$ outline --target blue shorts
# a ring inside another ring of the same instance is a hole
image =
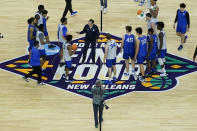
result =
[[[40,56],[46,56],[46,54],[45,49],[41,49],[43,50],[39,50],[40,54]]]
[[[143,64],[146,59],[146,57],[145,56],[141,57],[137,56],[137,63],[139,64]]]
[[[72,66],[72,61],[65,61],[65,68],[66,68],[70,69]]]
[[[185,34],[187,31],[187,26],[177,26],[176,32],[183,34]]]
[[[150,54],[150,56],[146,59],[149,60],[155,60],[156,58],[156,53],[154,53]]]
[[[44,36],[48,36],[48,31],[45,31],[44,34]]]
[[[135,53],[123,53],[123,58],[127,60],[130,58],[133,59],[135,55]]]
[[[167,52],[166,48],[165,50],[160,50],[160,55],[159,53],[158,58],[165,58]]]
[[[106,62],[106,66],[109,68],[113,66],[111,65],[116,65],[116,58],[114,59],[107,59]]]

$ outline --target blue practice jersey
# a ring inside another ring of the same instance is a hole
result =
[[[140,41],[138,55],[138,57],[145,57],[147,52],[147,37],[143,35],[143,36],[138,38]]]
[[[150,54],[156,54],[158,49],[158,45],[157,47],[158,43],[158,39],[157,35],[153,34],[154,35],[151,35],[152,40],[153,38],[153,46]],[[150,47],[150,43],[148,47],[149,49]]]
[[[182,13],[179,9],[177,13],[178,13],[178,21],[177,26],[187,27],[188,22],[187,21],[186,15],[187,11],[186,10],[183,12]]]
[[[124,53],[129,54],[135,51],[135,38],[133,34],[130,35],[126,34],[125,33],[124,44],[124,48],[123,46],[124,52]]]

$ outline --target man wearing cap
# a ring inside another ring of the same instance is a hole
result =
[[[103,107],[104,97],[105,89],[103,88],[100,80],[98,80],[95,85],[95,86],[92,87],[91,91],[93,95],[93,106],[94,116],[95,124],[95,128],[98,128],[98,110],[99,112],[99,121],[100,123],[103,122],[103,117],[102,119],[103,111]]]

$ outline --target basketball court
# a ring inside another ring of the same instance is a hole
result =
[[[58,65],[59,59],[58,55],[52,53],[59,52],[59,48],[57,45],[57,28],[61,17],[65,7],[65,0],[54,1],[46,0],[20,0],[16,1],[12,0],[0,0],[0,33],[5,37],[0,40],[0,102],[0,131],[93,131],[99,130],[94,128],[94,123],[92,102],[90,90],[96,79],[101,79],[105,80],[106,66],[100,62],[103,55],[103,46],[106,42],[105,33],[111,33],[114,40],[120,45],[121,38],[125,32],[125,26],[131,25],[133,29],[132,33],[135,33],[135,28],[140,26],[145,30],[147,29],[145,19],[141,20],[137,17],[137,10],[141,9],[145,10],[146,6],[140,6],[132,0],[114,0],[108,1],[108,13],[103,15],[103,32],[99,37],[97,49],[97,64],[93,65],[88,62],[85,64],[79,64],[81,60],[81,52],[84,42],[84,35],[79,35],[75,32],[81,31],[90,18],[94,19],[100,30],[100,1],[86,0],[72,0],[73,9],[78,11],[77,15],[72,17],[67,14],[68,22],[67,26],[68,33],[73,35],[75,40],[71,41],[79,46],[78,51],[75,56],[74,63],[75,68],[73,74],[75,81],[70,84],[64,82],[59,71],[62,67]],[[167,61],[167,67],[168,77],[161,78],[157,75],[145,80],[148,82],[142,84],[133,80],[133,77],[129,80],[125,79],[122,75],[125,69],[125,65],[121,60],[121,54],[118,58],[118,63],[119,81],[115,85],[110,87],[105,85],[105,88],[110,91],[104,95],[110,108],[103,111],[104,122],[102,128],[103,131],[197,131],[197,106],[196,102],[197,96],[196,80],[197,76],[197,63],[192,62],[193,54],[196,47],[197,19],[197,2],[194,0],[158,0],[159,12],[158,20],[165,23],[165,29],[167,36],[167,46],[168,50]],[[27,39],[27,18],[34,16],[39,4],[43,4],[48,11],[50,18],[47,23],[50,40],[56,47],[54,51],[48,50],[49,56],[48,63],[45,63],[48,73],[42,77],[45,86],[37,86],[35,81],[36,77],[33,77],[28,84],[21,77],[32,69],[27,66],[27,48],[28,44]],[[184,2],[187,6],[186,9],[190,14],[191,25],[188,39],[183,50],[177,51],[181,39],[177,37],[173,25],[177,9],[179,8],[179,4]],[[91,55],[88,51],[87,56]]]

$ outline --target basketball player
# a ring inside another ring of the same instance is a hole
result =
[[[73,78],[69,78],[69,70],[71,69],[72,65],[72,60],[71,56],[76,52],[74,50],[73,52],[71,46],[70,42],[72,41],[72,35],[67,35],[66,37],[66,41],[68,42],[64,42],[63,45],[62,49],[61,50],[60,60],[65,61],[65,82],[70,82],[68,81],[72,79]]]
[[[186,6],[184,3],[181,3],[180,5],[180,9],[177,10],[177,12],[173,27],[175,30],[175,25],[177,21],[177,29],[176,27],[177,36],[180,36],[181,38],[181,43],[179,47],[178,46],[178,50],[182,50],[183,48],[183,43],[186,43],[186,40],[188,36],[184,34],[188,33],[186,32],[189,31],[190,25],[190,20],[189,13],[185,10]]]
[[[108,75],[109,79],[106,81],[105,82],[106,84],[111,85],[112,83],[112,71],[113,69],[113,74],[114,74],[113,78],[113,82],[116,82],[117,81],[116,72],[116,60],[117,52],[116,54],[117,50],[117,44],[113,39],[112,41],[111,36],[110,34],[106,34],[107,42],[105,46],[105,52],[103,62],[105,63],[106,60],[106,65],[108,68]]]
[[[44,62],[45,64],[46,58],[46,54],[44,45],[47,44],[44,33],[45,32],[44,29],[44,25],[42,24],[40,25],[39,25],[38,29],[39,29],[36,34],[36,39],[39,43],[39,47],[38,48],[40,53],[41,59],[41,67],[43,67]],[[46,70],[44,68],[41,69]]]
[[[67,27],[66,26],[67,22],[67,18],[63,17],[64,18],[61,18],[60,22],[61,20],[61,24],[58,25],[58,32],[57,30],[58,41],[60,44],[59,45],[64,43],[65,41],[66,43],[66,38],[65,40],[67,33]]]
[[[35,14],[35,17],[37,21],[37,26],[40,26],[38,25],[43,24],[43,19],[42,12],[45,10],[44,5],[40,5],[38,6],[38,10]]]
[[[32,76],[33,74],[37,74],[38,75],[37,82],[38,85],[45,85],[43,84],[45,83],[41,82],[42,70],[40,64],[40,54],[38,49],[39,45],[39,43],[40,42],[36,41],[33,46],[32,48],[30,60],[30,64],[32,67],[34,69],[22,78],[27,82],[29,82],[28,78]]]
[[[145,80],[145,73],[144,64],[143,64],[146,59],[147,49],[147,39],[145,35],[142,35],[142,29],[143,28],[140,27],[136,28],[136,33],[138,37],[138,39],[136,41],[136,46],[135,59],[137,59],[137,63],[139,64],[140,70],[139,80],[142,82],[146,81]],[[134,78],[137,79],[137,77]]]
[[[158,22],[157,18],[158,16],[159,8],[156,3],[158,1],[156,0],[151,0],[151,8],[149,10],[152,16],[153,23],[154,21],[155,23]]]
[[[105,12],[104,13],[104,14],[107,13],[107,0],[100,0],[101,6],[101,11]]]
[[[150,75],[155,75],[156,73],[156,57],[158,49],[157,43],[158,45],[158,39],[156,34],[154,34],[154,32],[152,28],[150,28],[149,30],[148,28],[148,33],[150,37],[147,43],[148,45],[147,61],[147,69],[148,77],[152,76]]]
[[[152,17],[151,13],[147,13],[146,15],[147,29],[148,30],[152,28],[154,30],[154,34],[157,34],[157,30],[155,21],[152,19]]]
[[[158,61],[161,67],[161,68],[162,69],[157,71],[161,73],[160,76],[162,77],[167,76],[167,74],[165,68],[165,62],[166,62],[165,58],[167,51],[166,38],[166,34],[163,29],[164,29],[164,23],[162,22],[158,22],[157,25],[158,25],[157,28],[160,32],[158,35],[159,39],[158,44]]]
[[[122,38],[122,42],[120,51],[122,54],[122,48],[123,50],[123,58],[125,59],[126,67],[126,72],[123,74],[128,77],[129,77],[130,73],[129,72],[129,58],[131,59],[132,67],[132,74],[135,74],[135,58],[134,60],[135,52],[135,36],[131,33],[132,29],[132,27],[130,26],[126,26],[125,29],[126,29],[126,33]]]
[[[47,10],[43,10],[42,14],[43,16],[43,21],[44,29],[44,33],[47,43],[49,43],[49,38],[47,28],[46,22],[48,21],[49,17],[48,15],[47,17],[48,11]]]
[[[28,32],[27,37],[29,44],[29,49],[28,47],[29,55],[29,60],[31,56],[30,57],[31,53],[31,50],[36,40],[36,30],[37,32],[36,28],[35,24],[36,26],[36,19],[33,17],[32,17],[27,20],[27,21],[29,25],[28,28]]]

